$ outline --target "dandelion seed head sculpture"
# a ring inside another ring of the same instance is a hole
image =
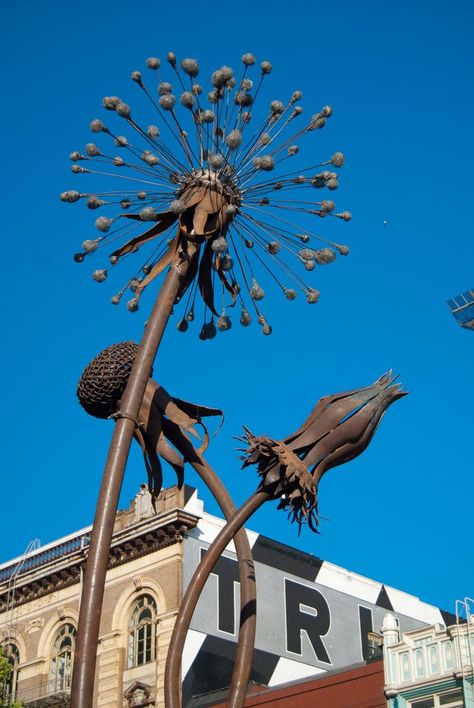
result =
[[[349,253],[349,247],[328,241],[314,230],[302,232],[292,218],[302,213],[321,218],[334,217],[346,222],[352,218],[348,211],[337,212],[334,200],[314,196],[314,190],[338,188],[337,171],[344,163],[343,153],[337,152],[330,158],[301,170],[293,170],[288,162],[299,153],[302,137],[323,127],[333,111],[328,105],[304,122],[300,103],[303,93],[296,89],[287,102],[272,100],[260,124],[251,132],[252,116],[263,83],[273,69],[269,61],[262,61],[258,71],[254,54],[243,54],[240,76],[227,65],[211,73],[209,92],[196,82],[200,67],[196,59],[186,58],[180,62],[172,51],[166,57],[174,84],[162,75],[163,63],[155,56],[145,60],[156,86],[151,89],[140,71],[132,71],[131,79],[147,98],[154,111],[156,122],[144,127],[137,121],[130,105],[117,96],[104,96],[102,107],[126,123],[127,135],[97,117],[89,123],[92,134],[109,138],[109,148],[88,142],[83,152],[75,150],[70,155],[72,173],[115,178],[125,187],[111,191],[82,192],[71,189],[60,194],[63,201],[73,203],[83,199],[89,209],[106,211],[96,218],[97,237],[85,239],[74,259],[79,262],[113,244],[109,254],[109,268],[103,264],[91,274],[96,283],[106,281],[110,268],[117,268],[135,252],[150,249],[146,257],[110,301],[118,305],[128,288],[133,294],[126,306],[136,312],[144,289],[179,257],[189,259],[189,266],[176,301],[185,300],[184,312],[177,328],[184,333],[194,318],[198,296],[204,304],[204,318],[199,337],[206,340],[231,327],[229,309],[240,304],[240,324],[247,326],[252,322],[252,308],[264,334],[272,333],[260,304],[266,293],[260,283],[261,277],[274,281],[287,299],[294,300],[301,291],[309,304],[317,302],[320,292],[307,282],[306,274]],[[250,79],[250,71],[258,72],[255,80]]]

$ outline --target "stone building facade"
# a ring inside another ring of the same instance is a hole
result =
[[[184,490],[174,488],[163,491],[155,515],[146,489],[141,489],[128,509],[118,512],[109,564],[98,647],[96,693],[93,705],[114,708],[119,706],[146,705],[164,706],[163,683],[165,656],[182,594],[183,534],[198,523],[197,517],[184,511]],[[15,669],[12,684],[16,696],[32,708],[69,705],[71,670],[79,608],[79,593],[90,528],[86,528],[76,534],[44,547],[27,558],[20,571],[14,576],[18,563],[4,564],[0,569],[0,637],[10,656]]]
[[[167,650],[182,596],[202,556],[222,527],[223,520],[206,512],[196,490],[187,487],[166,489],[160,495],[155,513],[147,490],[143,485],[127,509],[117,513],[110,555],[99,637],[94,708],[127,708],[131,706],[164,706],[164,672]],[[392,612],[402,633],[436,624],[442,627],[453,623],[453,616],[412,596],[251,531],[246,530],[254,557],[257,586],[257,632],[251,679],[254,684],[274,688],[292,681],[332,676],[343,669],[363,664],[371,655],[370,635],[379,631],[387,611]],[[10,692],[31,708],[68,706],[83,569],[91,532],[89,527],[0,565],[0,643],[6,650],[13,667]],[[235,548],[231,542],[214,568],[195,611],[184,648],[182,664],[183,702],[185,708],[215,704],[214,697],[229,685],[239,628],[239,587]]]

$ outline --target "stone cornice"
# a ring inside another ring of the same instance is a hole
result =
[[[149,517],[124,528],[114,534],[109,556],[108,567],[110,569],[177,543],[181,543],[184,533],[197,525],[198,517],[183,510],[175,509]],[[88,546],[82,549],[34,569],[20,576],[16,582],[14,603],[15,607],[78,583],[87,556]],[[5,612],[7,608],[8,583],[4,583],[0,588],[0,613]]]

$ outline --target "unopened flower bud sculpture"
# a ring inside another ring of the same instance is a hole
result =
[[[289,509],[290,518],[300,524],[306,521],[313,531],[317,531],[318,484],[324,473],[331,468],[353,459],[366,449],[386,409],[396,400],[406,395],[389,371],[369,387],[323,397],[317,404],[310,415],[296,432],[279,441],[265,436],[256,436],[244,427],[245,434],[239,439],[249,445],[244,451],[243,467],[256,464],[261,480],[259,489],[266,491],[274,498],[280,499],[278,508]]]

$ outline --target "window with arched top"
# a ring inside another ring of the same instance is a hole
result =
[[[76,628],[72,624],[68,623],[63,625],[56,634],[54,639],[53,648],[50,664],[49,683],[49,689],[50,693],[55,693],[69,689],[71,685],[73,659],[75,647]]]
[[[20,655],[19,648],[13,643],[9,642],[3,646],[3,654],[10,664],[10,672],[5,683],[5,696],[9,701],[14,700],[18,689]]]
[[[156,603],[152,596],[148,595],[141,595],[133,605],[130,617],[128,636],[128,651],[127,668],[143,665],[156,659],[156,635],[157,613]]]

